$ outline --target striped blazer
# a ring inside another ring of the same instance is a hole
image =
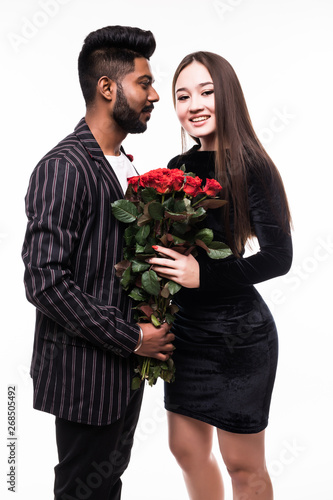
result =
[[[131,355],[139,339],[139,326],[132,321],[130,300],[121,288],[113,266],[122,259],[122,245],[123,225],[112,216],[110,203],[124,196],[116,175],[93,136],[83,118],[72,133],[63,140],[40,161],[32,173],[26,197],[26,211],[28,222],[22,255],[25,266],[24,279],[27,298],[36,308],[36,325],[31,370],[34,388],[34,407],[68,420],[95,425],[105,425],[117,420],[125,409],[129,399],[134,356]]]

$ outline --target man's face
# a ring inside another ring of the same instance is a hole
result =
[[[145,131],[147,127],[147,122],[150,118],[153,107],[153,103],[158,101],[159,97],[152,85],[153,79],[149,63],[145,58],[135,58],[135,64],[134,71],[128,74],[123,78],[122,82],[117,84],[117,89],[116,98],[113,110],[113,118],[118,125],[127,133],[141,133]]]

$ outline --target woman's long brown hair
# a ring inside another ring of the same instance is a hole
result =
[[[233,236],[230,232],[229,217],[229,203],[225,206],[224,217],[229,244],[236,255],[240,255],[245,243],[249,237],[255,236],[250,221],[247,191],[247,172],[250,164],[256,171],[258,176],[267,179],[267,169],[278,193],[282,204],[280,215],[283,231],[290,232],[291,217],[287,198],[281,177],[276,167],[260,142],[253,128],[242,89],[236,74],[229,62],[219,55],[209,52],[198,51],[187,55],[180,63],[175,73],[172,84],[174,105],[176,105],[175,88],[178,76],[185,67],[195,61],[204,65],[211,75],[214,86],[217,146],[215,164],[216,177],[223,187],[222,196],[226,199],[232,201],[234,209],[234,221]],[[182,127],[183,150],[185,142],[186,133]],[[192,137],[196,143],[200,145],[200,139]]]

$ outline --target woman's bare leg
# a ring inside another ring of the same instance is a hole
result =
[[[212,453],[212,448],[214,427],[203,422],[181,415],[172,412],[168,412],[169,438],[169,444],[171,450],[182,470],[187,489],[191,500],[224,500],[224,490],[222,478],[218,465],[215,458]]]
[[[273,493],[271,481],[267,471],[265,460],[265,431],[254,434],[238,434],[228,432],[218,429],[218,435],[220,448],[222,456],[232,481],[233,491],[233,500],[273,500]]]

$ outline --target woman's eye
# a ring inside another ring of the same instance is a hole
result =
[[[202,93],[202,95],[206,96],[209,95],[213,94],[214,92],[214,91],[212,88],[211,90],[207,90]]]
[[[178,97],[178,101],[183,101],[189,98],[189,96],[185,95],[184,96],[180,96]]]

